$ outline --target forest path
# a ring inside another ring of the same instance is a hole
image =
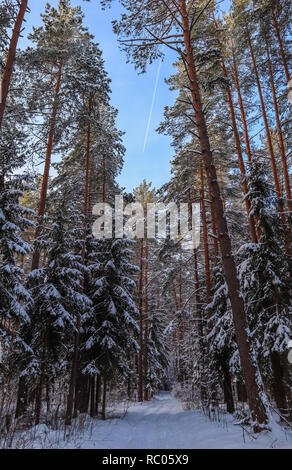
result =
[[[120,418],[108,419],[104,421],[89,418],[82,427],[78,429],[78,420],[74,432],[70,432],[64,441],[64,429],[55,431],[42,424],[35,428],[33,439],[33,448],[57,448],[104,449],[108,450],[121,449],[240,449],[288,448],[292,450],[292,432],[285,432],[274,422],[272,433],[262,433],[262,435],[253,437],[246,433],[243,437],[242,427],[234,425],[234,418],[229,414],[222,417],[221,422],[212,422],[199,410],[184,410],[180,401],[166,392],[162,392],[149,402],[131,404],[125,416]],[[119,412],[124,413],[122,404]],[[23,442],[22,435],[19,442]],[[30,447],[30,440],[26,446]]]
[[[124,418],[109,420],[97,423],[88,441],[84,436],[80,447],[85,448],[116,449],[175,449],[248,448],[264,448],[277,447],[292,448],[292,435],[286,437],[282,431],[277,435],[265,435],[255,439],[246,434],[244,443],[242,430],[240,426],[235,426],[233,417],[227,414],[222,423],[213,423],[200,411],[184,410],[180,401],[166,392],[162,392],[150,402],[132,404]]]

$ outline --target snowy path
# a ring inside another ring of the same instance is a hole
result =
[[[142,404],[138,403],[131,405],[124,418],[108,420],[104,422],[92,420],[92,426],[73,436],[68,440],[64,441],[60,434],[56,436],[56,431],[47,431],[45,440],[39,435],[34,447],[49,448],[117,449],[173,449],[248,448],[292,448],[292,434],[288,435],[276,426],[273,434],[263,435],[255,440],[246,435],[244,444],[242,429],[234,425],[232,416],[227,415],[225,426],[221,423],[214,423],[209,420],[199,411],[184,411],[180,401],[172,397],[169,393],[163,392],[150,402]]]

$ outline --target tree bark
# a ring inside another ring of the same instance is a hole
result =
[[[1,86],[0,105],[0,131],[2,126],[3,118],[6,106],[7,98],[12,75],[18,41],[19,39],[24,18],[28,3],[28,0],[22,0],[20,4],[18,15],[14,26],[7,56],[5,68],[3,73]]]
[[[234,107],[233,100],[231,92],[229,85],[226,91],[232,126],[236,149],[237,158],[242,180],[242,184],[243,192],[245,196],[248,194],[248,187],[246,177],[246,171],[243,157],[242,152],[241,145]],[[248,222],[251,239],[253,243],[257,242],[256,228],[255,227],[254,221],[250,215],[250,211],[251,205],[249,199],[245,198],[245,203]],[[222,58],[221,64],[223,75],[228,80],[228,75],[224,60]],[[215,17],[212,13],[214,23],[217,29],[219,27]],[[218,38],[218,44],[221,49],[221,44]]]
[[[232,42],[232,51],[233,65],[233,69],[234,75],[233,73],[235,87],[237,91],[238,101],[240,108],[241,118],[243,127],[245,142],[246,152],[248,159],[249,165],[252,161],[252,154],[251,150],[249,137],[247,124],[245,112],[242,98],[240,85],[238,71],[237,62],[236,60],[234,46]]]
[[[138,356],[138,401],[141,402],[143,401],[143,270],[144,262],[143,264],[144,248],[144,239],[140,239],[140,268],[138,290],[138,298],[139,320],[139,346],[140,348]]]
[[[208,239],[208,230],[206,212],[205,200],[204,175],[203,165],[201,163],[200,168],[200,173],[201,195],[201,200],[202,220],[203,230],[204,250],[205,272],[206,299],[208,305],[211,300],[211,285],[210,262],[209,252]]]
[[[228,413],[234,413],[235,410],[232,389],[231,377],[229,369],[228,361],[223,361],[222,363],[223,379],[224,403],[225,402],[226,404]]]
[[[266,40],[266,50],[268,62],[268,67],[270,79],[270,83],[272,92],[274,109],[276,120],[278,139],[283,171],[285,185],[286,195],[288,201],[288,205],[289,211],[292,211],[292,207],[291,190],[289,178],[289,173],[288,169],[283,136],[279,114],[277,98],[274,80],[273,70],[270,55],[270,51],[269,46]]]
[[[49,133],[46,152],[45,165],[43,174],[41,191],[37,214],[38,218],[37,226],[36,227],[34,237],[35,240],[40,236],[41,232],[41,227],[45,211],[48,185],[51,162],[51,157],[52,153],[55,130],[56,118],[58,106],[58,101],[62,78],[62,74],[63,62],[61,58],[58,70],[56,83],[55,92],[50,123]],[[40,254],[39,250],[36,246],[33,251],[31,270],[38,269],[40,260]]]
[[[288,407],[286,399],[285,385],[284,380],[284,373],[280,355],[276,350],[271,353],[271,361],[273,373],[273,379],[272,377],[273,383],[272,382],[273,389],[273,393],[277,408],[278,408],[279,412],[285,414],[287,411]]]
[[[278,24],[275,13],[274,8],[271,9],[271,14],[273,23],[277,38],[279,46],[281,57],[285,72],[287,82],[288,84],[291,78],[289,70],[283,45],[280,33]]]
[[[273,175],[275,187],[278,197],[278,198],[282,198],[282,189],[280,184],[274,151],[273,147],[272,140],[267,117],[266,109],[263,97],[261,85],[257,68],[257,65],[254,53],[252,42],[248,28],[246,28],[248,42],[252,60],[254,72],[257,84],[258,92],[260,99],[262,112],[265,128],[267,140],[270,156]],[[281,200],[279,199],[279,208],[280,213],[284,227],[286,226],[286,218]]]
[[[191,37],[189,22],[185,0],[179,0],[179,6],[181,13],[184,35],[184,40],[186,52],[185,58],[189,77],[189,83],[198,131],[202,155],[203,157],[211,196],[214,203],[214,208],[225,277],[228,288],[232,309],[234,324],[239,351],[243,375],[248,391],[248,399],[251,412],[254,421],[260,424],[266,424],[268,420],[266,410],[260,395],[260,388],[258,384],[257,377],[258,371],[253,361],[250,343],[247,333],[247,324],[246,320],[243,300],[240,291],[240,287],[234,258],[232,252],[230,237],[228,231],[227,223],[223,208],[220,190],[218,183],[216,170],[210,145],[206,123],[202,105],[200,90],[194,58]],[[255,431],[260,431],[259,427],[255,425]]]

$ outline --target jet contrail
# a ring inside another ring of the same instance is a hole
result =
[[[147,125],[146,130],[145,136],[143,150],[143,154],[145,151],[148,139],[150,127],[155,100],[157,92],[158,83],[159,81],[162,58],[160,58],[158,67],[156,79],[154,88],[151,106]]]

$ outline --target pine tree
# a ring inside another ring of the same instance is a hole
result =
[[[0,130],[1,130],[4,113],[10,84],[12,75],[16,52],[17,45],[21,31],[24,18],[28,3],[28,0],[22,0],[19,4],[19,9],[17,17],[14,26],[7,55],[5,68],[4,69],[1,84],[1,89],[0,112]]]
[[[254,161],[249,177],[249,195],[251,202],[251,209],[257,223],[257,231],[260,235],[258,244],[243,245],[239,251],[240,263],[239,270],[243,294],[246,299],[246,306],[251,334],[256,347],[259,362],[263,368],[269,363],[273,371],[273,392],[278,408],[282,411],[287,408],[285,387],[284,366],[283,354],[286,350],[291,333],[291,307],[290,303],[291,293],[290,261],[285,254],[283,230],[277,212],[277,200],[276,195],[266,177],[266,172],[263,166]],[[263,376],[267,378],[266,370]]]
[[[29,294],[23,283],[24,272],[18,264],[18,257],[28,255],[31,251],[31,245],[23,240],[24,232],[33,225],[31,219],[34,214],[32,210],[22,206],[20,200],[26,190],[31,188],[29,175],[22,174],[21,169],[26,158],[25,145],[25,135],[19,131],[16,124],[11,126],[3,126],[2,130],[0,148],[0,272],[1,294],[0,313],[1,311],[0,332],[1,342],[5,350],[13,356],[18,353],[23,354],[29,348],[21,332],[23,326],[29,324],[30,319],[24,303],[29,299]],[[17,363],[12,366],[17,370]]]
[[[197,0],[188,3],[184,0],[179,0],[178,5],[159,4],[149,1],[141,3],[123,2],[123,6],[127,9],[128,14],[124,13],[120,22],[114,22],[114,30],[123,37],[122,43],[138,68],[144,71],[147,63],[162,55],[158,45],[167,44],[183,58],[189,82],[189,86],[200,148],[206,171],[210,193],[214,210],[226,282],[228,287],[233,314],[233,318],[244,377],[248,391],[249,404],[255,422],[266,424],[268,420],[259,385],[257,367],[253,360],[251,346],[246,332],[247,327],[243,299],[240,293],[240,287],[226,219],[211,146],[203,108],[201,85],[198,76],[194,53],[192,45],[192,33],[196,25],[195,19],[201,17],[205,10]],[[184,53],[173,44],[183,44]],[[110,4],[112,0],[103,0],[102,5]],[[254,430],[260,431],[261,427],[255,425]]]
[[[85,341],[84,348],[88,359],[83,365],[83,373],[91,375],[96,374],[102,376],[104,389],[103,402],[103,420],[105,418],[106,387],[113,381],[117,374],[127,380],[132,373],[128,360],[129,354],[137,353],[139,348],[136,339],[139,330],[136,320],[138,313],[133,297],[133,291],[135,284],[131,277],[138,269],[129,262],[132,252],[131,247],[133,243],[129,239],[101,240],[98,245],[99,249],[98,263],[89,265],[92,276],[89,288],[89,295],[93,303],[93,307],[84,318]]]
[[[47,234],[40,243],[46,248],[46,262],[43,267],[30,273],[27,282],[31,298],[27,305],[28,313],[31,321],[29,328],[30,344],[33,354],[27,357],[25,367],[22,372],[22,376],[30,377],[30,385],[36,387],[35,423],[39,423],[41,411],[43,386],[46,382],[53,383],[60,374],[66,370],[66,362],[71,344],[71,339],[76,326],[74,311],[83,312],[91,305],[89,299],[79,291],[83,278],[85,269],[81,261],[80,250],[80,228],[76,227],[76,214],[61,201],[57,205],[51,226],[47,228]]]

